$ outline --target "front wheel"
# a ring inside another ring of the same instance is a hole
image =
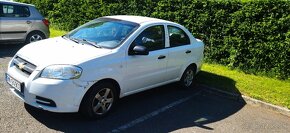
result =
[[[96,118],[100,118],[108,114],[112,109],[117,99],[116,91],[115,86],[109,83],[105,82],[93,86],[92,90],[89,90],[89,91],[85,96],[81,104],[80,111],[85,117],[94,119]]]
[[[180,81],[179,82],[180,85],[184,88],[189,88],[193,87],[193,86],[195,83],[196,70],[195,67],[193,67],[189,66],[184,72]]]

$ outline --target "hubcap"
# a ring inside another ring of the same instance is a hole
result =
[[[35,42],[43,39],[42,38],[40,35],[36,34],[31,36],[29,41],[31,42]]]
[[[96,114],[101,115],[105,114],[108,110],[109,111],[112,105],[114,99],[113,98],[113,94],[111,90],[112,89],[106,88],[103,89],[96,94],[92,104],[93,110]]]
[[[192,84],[194,76],[194,74],[193,70],[190,69],[186,71],[184,80],[184,84],[187,88],[188,87]]]

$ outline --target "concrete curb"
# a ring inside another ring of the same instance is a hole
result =
[[[267,109],[281,114],[286,116],[290,117],[290,110],[286,108],[275,105],[268,103],[255,99],[248,97],[248,96],[236,94],[228,92],[218,89],[204,85],[200,85],[208,90],[205,91],[208,91],[212,93],[219,94],[217,95],[225,96],[225,97],[239,101],[244,101],[248,104],[261,107]]]

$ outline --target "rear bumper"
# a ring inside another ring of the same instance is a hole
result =
[[[49,38],[50,36],[50,32],[49,27],[44,33],[46,38]]]

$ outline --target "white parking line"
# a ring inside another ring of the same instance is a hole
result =
[[[183,98],[170,104],[159,109],[147,114],[136,119],[115,129],[110,132],[113,132],[114,133],[123,131],[138,124],[143,122],[146,121],[146,120],[156,116],[163,112],[164,112],[175,106],[176,106],[185,102],[192,98],[194,96],[198,95],[201,91],[198,92],[194,94],[194,95]]]

